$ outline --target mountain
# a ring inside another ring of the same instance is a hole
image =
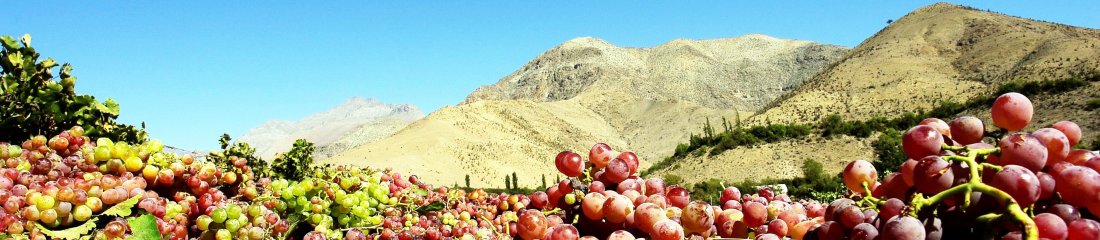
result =
[[[415,106],[407,104],[388,104],[372,99],[354,97],[327,111],[314,114],[295,122],[280,120],[272,120],[250,130],[235,141],[245,142],[257,149],[257,156],[268,160],[272,159],[279,153],[288,151],[296,139],[305,139],[315,144],[315,158],[324,158],[336,153],[370,142],[378,140],[388,136],[412,122],[423,117],[423,113]]]
[[[757,125],[769,122],[796,123],[815,123],[825,116],[837,113],[847,119],[867,119],[877,116],[892,117],[907,111],[927,110],[944,100],[963,102],[980,95],[990,95],[994,89],[1011,80],[1040,81],[1059,79],[1100,71],[1100,31],[1096,30],[1009,16],[950,4],[938,3],[915,10],[889,25],[848,52],[843,58],[816,75],[746,122]],[[839,172],[845,163],[858,159],[872,159],[876,157],[871,150],[872,138],[843,137],[834,139],[812,137],[731,150],[717,156],[693,157],[683,160],[681,166],[657,172],[657,176],[668,174],[683,176],[686,182],[702,181],[714,176],[730,176],[729,180],[773,178],[799,176],[799,163],[806,158],[822,161],[829,172]],[[1094,139],[1100,131],[1100,114],[1085,109],[1086,100],[1100,97],[1100,84],[1092,81],[1082,88],[1059,94],[1041,94],[1030,96],[1036,107],[1036,116],[1028,131],[1047,126],[1059,120],[1076,121],[1087,135],[1084,139]],[[760,162],[768,163],[761,167],[780,169],[779,174],[771,176],[749,174],[745,171]],[[987,106],[982,109],[972,109],[963,113],[976,116],[991,124]]]
[[[521,186],[539,186],[541,175],[557,176],[551,157],[563,150],[585,151],[597,142],[606,142],[616,149],[632,150],[638,154],[644,168],[651,161],[671,154],[676,143],[686,141],[698,125],[709,119],[716,121],[724,117],[733,121],[740,116],[748,116],[799,85],[846,53],[847,48],[805,41],[781,39],[756,34],[732,38],[705,40],[674,40],[652,48],[624,48],[590,37],[572,39],[545,52],[494,84],[478,88],[459,105],[444,107],[384,139],[344,152],[321,162],[393,167],[400,171],[420,174],[425,180],[447,184],[463,184],[465,176],[470,175],[472,187],[503,187],[498,183],[503,175],[518,172],[527,178],[518,180]]]

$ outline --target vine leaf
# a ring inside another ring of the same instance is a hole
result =
[[[124,217],[128,216],[132,213],[132,209],[138,202],[141,199],[142,195],[137,195],[131,198],[119,203],[104,211],[101,215]]]
[[[434,211],[439,211],[443,209],[445,205],[444,203],[440,201],[436,201],[424,206],[417,209],[416,210],[418,213],[423,214],[427,212]]]
[[[139,217],[128,219],[127,221],[131,230],[133,234],[132,237],[135,239],[161,239],[162,237],[159,230],[157,226],[155,217],[149,214],[144,214]]]
[[[44,234],[54,239],[63,239],[70,240],[79,239],[80,237],[88,234],[88,232],[96,228],[96,223],[99,218],[93,218],[80,225],[69,228],[62,230],[51,230],[42,225],[38,224],[38,229]]]

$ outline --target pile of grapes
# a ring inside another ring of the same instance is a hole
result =
[[[257,176],[243,158],[229,157],[223,162],[164,152],[162,143],[155,140],[137,145],[103,138],[92,141],[79,126],[50,137],[36,136],[19,144],[0,143],[0,238],[33,239],[320,239],[553,239],[702,239],[706,238],[805,239],[1100,239],[1100,156],[1097,152],[1075,149],[1082,132],[1075,123],[1065,121],[1029,133],[1019,131],[1027,126],[1034,112],[1029,99],[1013,92],[999,97],[992,107],[992,123],[1001,130],[988,133],[982,120],[964,115],[949,122],[929,118],[903,135],[903,150],[910,159],[897,170],[881,177],[870,161],[853,161],[841,172],[850,196],[830,202],[797,199],[763,188],[744,194],[734,186],[725,188],[716,204],[691,199],[687,188],[666,184],[661,178],[639,178],[639,158],[632,152],[619,152],[602,143],[592,147],[585,156],[568,150],[557,155],[553,163],[566,178],[545,190],[527,194],[491,194],[479,189],[466,190],[432,186],[413,175],[405,177],[393,170],[342,166],[316,168],[301,181]]]

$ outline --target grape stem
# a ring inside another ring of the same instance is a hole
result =
[[[967,147],[957,147],[949,146],[945,144],[942,149],[956,151],[964,151],[968,154],[964,156],[957,155],[951,156],[944,156],[943,159],[951,161],[959,161],[965,163],[969,166],[970,174],[970,181],[948,189],[928,198],[918,195],[913,201],[915,211],[912,213],[915,214],[925,207],[937,204],[952,196],[959,194],[964,194],[963,208],[969,207],[969,197],[974,190],[983,193],[983,197],[992,197],[1004,203],[1006,212],[1013,219],[1024,225],[1026,239],[1031,240],[1038,240],[1038,232],[1036,224],[1020,206],[1018,202],[1005,192],[982,182],[979,173],[983,167],[991,166],[991,164],[984,163],[979,165],[976,161],[977,157],[991,154],[999,152],[997,148],[991,149],[970,149]]]

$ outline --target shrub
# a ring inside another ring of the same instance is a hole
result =
[[[315,149],[314,145],[304,139],[297,139],[290,150],[275,159],[272,163],[272,167],[273,173],[289,180],[299,180],[303,179],[310,169],[310,167],[313,163],[312,153]]]

